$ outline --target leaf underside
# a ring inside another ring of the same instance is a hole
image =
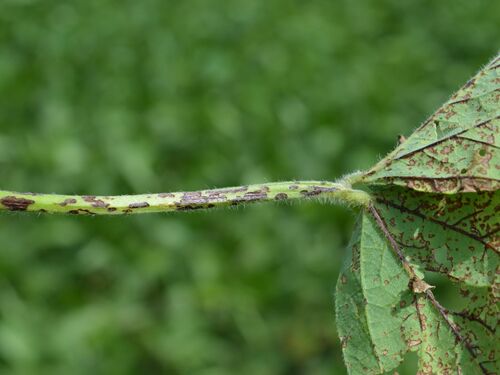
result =
[[[421,374],[470,374],[495,373],[497,348],[495,332],[499,312],[496,302],[498,295],[490,286],[475,286],[458,282],[453,284],[460,309],[448,311],[448,316],[460,329],[460,334],[466,342],[459,342],[443,317],[423,294],[414,294],[409,287],[410,279],[389,246],[386,239],[368,214],[362,212],[348,250],[348,258],[340,274],[336,290],[336,309],[337,323],[345,361],[350,374],[378,374],[387,372],[399,366],[408,351],[417,351],[419,359],[419,370]],[[410,262],[425,273],[427,262],[421,262],[416,255],[415,261]],[[431,234],[423,230],[418,234],[424,238]],[[475,356],[471,355],[467,348],[473,348]],[[498,263],[498,253],[492,255]],[[397,221],[406,221],[404,217]]]
[[[381,217],[378,222],[368,209],[361,213],[348,249],[348,257],[338,280],[336,290],[336,317],[346,366],[350,374],[380,374],[396,369],[411,350],[418,354],[418,374],[497,374],[498,341],[496,330],[499,314],[498,304],[500,279],[500,158],[499,147],[500,111],[499,107],[500,89],[500,56],[497,56],[407,139],[363,176],[361,180],[373,197],[373,210]],[[415,278],[423,281],[438,275],[448,280],[452,286],[445,290],[454,297],[453,307],[443,306],[434,296],[432,290],[417,290],[413,287]],[[403,260],[396,254],[402,252]]]

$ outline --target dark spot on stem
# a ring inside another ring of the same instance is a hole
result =
[[[313,185],[312,190],[301,190],[300,193],[305,197],[310,197],[319,195],[326,192],[336,191],[338,189],[334,188],[330,188],[318,186],[314,186]]]
[[[266,199],[268,196],[266,192],[259,190],[255,190],[257,191],[251,191],[244,194],[243,200],[247,201],[248,202],[262,200]]]
[[[230,188],[216,189],[208,191],[211,194],[229,194],[234,193],[245,192],[248,190],[248,186],[240,186],[242,187]]]
[[[306,197],[310,197],[320,195],[322,191],[320,190],[310,190],[312,191],[307,190],[303,190],[302,189],[301,194]]]
[[[150,206],[149,203],[145,202],[140,202],[138,203],[130,203],[128,207],[132,209],[141,208],[146,208]]]
[[[109,206],[109,203],[106,203],[102,200],[98,199],[97,200],[95,196],[83,196],[83,200],[87,202],[91,203],[92,206],[96,208],[105,208]]]
[[[177,211],[188,211],[202,209],[205,207],[201,205],[178,205],[176,208]]]
[[[77,200],[73,198],[69,198],[67,199],[66,199],[62,202],[58,204],[63,207],[64,207],[70,204],[74,204],[77,203]]]
[[[285,193],[278,193],[277,195],[276,193],[275,200],[286,200],[288,197],[289,196]]]
[[[104,201],[100,200],[95,200],[92,204],[93,207],[100,208],[105,208],[109,206],[109,203],[105,203]]]
[[[0,200],[0,203],[5,206],[8,210],[13,211],[26,211],[28,207],[29,206],[35,203],[35,201],[33,200],[11,196],[6,196]]]
[[[159,193],[158,196],[160,198],[174,198],[175,196],[175,194],[171,193]]]
[[[196,205],[207,203],[207,202],[209,198],[208,197],[204,197],[201,192],[187,192],[186,194],[185,192],[181,199],[181,203],[185,204],[189,204]]]
[[[79,209],[75,210],[71,210],[67,212],[70,214],[77,215],[83,214],[81,215],[95,215],[95,213],[87,209]]]

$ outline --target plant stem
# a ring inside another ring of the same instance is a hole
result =
[[[112,196],[66,195],[27,193],[22,193],[7,191],[0,191],[0,210],[40,212],[68,214],[104,215],[180,211],[184,211],[238,205],[248,203],[316,198],[323,198],[337,201],[348,205],[367,206],[371,200],[367,192],[351,189],[349,182],[307,181],[290,181],[251,185],[236,187],[185,192]]]

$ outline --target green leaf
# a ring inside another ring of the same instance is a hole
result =
[[[394,255],[387,246],[385,238],[378,232],[375,224],[364,212],[359,219],[348,250],[348,258],[339,276],[336,291],[336,319],[346,365],[350,374],[379,374],[395,368],[402,360],[409,345],[401,334],[401,328],[408,317],[412,315],[410,304],[411,296],[408,288],[409,278]]]
[[[495,354],[497,347],[494,331],[494,326],[486,326],[486,320],[471,314],[480,313],[481,309],[467,309],[450,315],[450,319],[458,328],[461,336],[465,341],[459,341],[439,312],[429,301],[426,297],[420,296],[414,304],[420,306],[415,310],[420,322],[420,338],[415,331],[409,332],[405,329],[405,334],[411,333],[416,343],[420,342],[418,351],[419,361],[419,370],[421,374],[491,374],[496,371]],[[479,299],[484,298],[483,289],[477,289],[476,293],[468,295]],[[496,316],[490,316],[488,320],[496,319]],[[485,311],[485,316],[492,311]],[[490,303],[494,305],[494,301],[486,301]],[[474,357],[469,351],[474,351]],[[464,314],[462,318],[458,313]],[[461,303],[465,303],[466,299]]]
[[[489,373],[495,369],[496,360],[495,329],[499,313],[497,304],[499,279],[500,255],[498,251],[500,224],[498,213],[500,209],[500,191],[487,191],[475,193],[448,194],[424,193],[398,187],[374,189],[375,206],[390,233],[414,269],[423,270],[427,277],[430,273],[438,273],[453,282],[455,308],[440,314],[438,306],[432,304],[430,299],[419,295],[421,338],[415,333],[406,334],[412,340],[423,340],[419,352],[421,371],[425,373],[446,373],[445,369],[456,371],[461,370],[463,374]],[[445,316],[456,326],[461,339],[453,332],[453,328],[445,320]]]
[[[498,73],[500,56],[497,56],[414,133],[361,178],[371,195],[373,201],[361,215],[349,246],[347,261],[339,277],[336,292],[336,316],[346,365],[350,374],[380,374],[396,369],[409,351],[417,351],[419,360],[419,374],[491,374],[497,371],[497,348],[496,327],[499,314],[500,256],[500,165],[499,140],[500,118],[499,102],[500,80]],[[428,280],[440,277],[449,282],[447,304],[442,304],[435,296]]]
[[[442,274],[451,280],[477,287],[487,287],[493,285],[497,277],[496,270],[499,265],[499,239],[498,234],[500,221],[497,216],[500,209],[500,191],[456,194],[452,195],[431,193],[423,193],[399,187],[373,189],[376,206],[391,233],[410,261],[417,264],[423,269]]]
[[[349,246],[347,261],[338,279],[336,293],[336,309],[337,323],[346,365],[350,374],[379,374],[395,369],[409,350],[418,350],[419,370],[424,374],[453,372],[466,374],[487,373],[495,368],[496,351],[495,330],[498,308],[495,302],[498,296],[488,283],[484,285],[484,275],[473,281],[464,276],[461,282],[455,280],[453,286],[457,310],[444,309],[444,314],[426,295],[413,292],[410,287],[411,281],[381,230],[367,213],[362,213]],[[433,226],[420,226],[421,222],[411,216],[401,215],[398,209],[384,203],[375,206],[383,214],[393,237],[401,244],[415,240],[414,246],[403,245],[403,249],[413,248],[416,253],[409,256],[411,266],[427,273],[429,264],[434,271],[434,264],[427,259],[421,259],[417,253],[425,254],[425,249],[420,246],[427,240],[432,244],[438,236],[440,241],[453,243],[456,235],[453,230],[437,231]],[[405,190],[410,194],[428,195],[422,200],[429,205],[429,213],[440,202],[437,198],[432,205],[428,203],[439,195]],[[404,188],[395,193],[384,191],[384,201],[402,199]],[[486,256],[493,269],[498,268],[498,253],[488,250]],[[465,228],[475,220],[475,214],[463,220]],[[398,232],[393,229],[404,224],[408,232]],[[458,329],[459,337],[454,333],[450,323]],[[441,272],[447,275],[453,271],[442,268]],[[483,227],[477,235],[482,236],[487,229]],[[498,202],[499,193],[490,198]],[[457,266],[469,260],[456,261]],[[450,210],[454,210],[454,206],[450,205]]]
[[[363,183],[380,185],[393,184],[408,187],[420,191],[449,193],[497,190],[500,186],[500,139],[499,135],[500,121],[499,93],[500,89],[500,76],[498,72],[500,65],[500,54],[468,82],[426,121],[406,140],[365,174],[362,179]]]

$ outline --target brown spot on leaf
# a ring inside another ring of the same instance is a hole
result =
[[[352,336],[342,336],[341,338],[340,336],[341,344],[342,349],[345,349],[346,348],[351,337]]]
[[[428,290],[434,288],[434,287],[430,285],[423,280],[418,278],[414,278],[414,279],[410,281],[410,287],[413,291],[413,292],[418,294],[423,293],[424,293]]]
[[[473,78],[471,79],[464,85],[462,89],[466,89],[474,85],[476,80],[477,79]]]
[[[445,155],[449,154],[454,151],[454,149],[453,145],[447,145],[445,146],[444,146],[440,152],[443,155]]]
[[[422,340],[418,339],[413,339],[408,341],[408,346],[410,347],[414,347],[420,345],[422,342]]]

